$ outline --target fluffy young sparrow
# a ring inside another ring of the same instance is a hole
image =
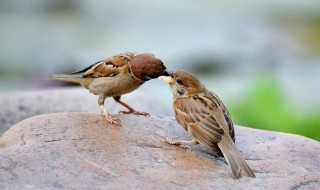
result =
[[[178,72],[171,73],[170,76],[160,76],[165,82],[169,83],[172,90],[174,100],[173,105],[175,116],[178,122],[188,133],[194,140],[188,141],[174,141],[166,139],[167,143],[183,147],[187,147],[187,145],[196,144],[200,143],[212,151],[217,155],[224,156],[231,169],[234,178],[240,178],[242,172],[249,177],[256,177],[234,144],[235,138],[234,127],[229,112],[217,95],[207,90],[203,84],[193,75],[184,71],[176,71]]]
[[[134,91],[145,82],[151,79],[157,78],[161,75],[167,75],[166,68],[162,61],[150,53],[144,53],[140,54],[134,53],[122,53],[95,63],[80,71],[67,75],[53,75],[50,79],[76,83],[78,83],[87,89],[92,93],[99,96],[98,103],[101,108],[106,119],[111,123],[120,124],[120,119],[112,117],[104,106],[105,97],[113,97],[115,101],[128,109],[128,111],[122,111],[123,114],[150,115],[145,112],[139,112],[135,110],[127,104],[120,100],[121,95]]]

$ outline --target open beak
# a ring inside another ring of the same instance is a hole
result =
[[[173,78],[170,76],[161,76],[157,78],[164,80],[166,83],[170,84],[173,84],[174,82]]]

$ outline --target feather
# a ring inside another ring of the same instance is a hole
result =
[[[187,131],[195,140],[209,149],[218,155],[224,156],[230,168],[234,178],[240,178],[242,173],[250,177],[256,177],[234,144],[235,138],[234,128],[231,117],[226,107],[216,94],[205,89],[205,88],[196,77],[184,71],[179,71],[172,74],[172,78],[174,82],[170,83],[171,87],[174,91],[174,110],[178,123],[184,127]],[[178,90],[184,90],[187,92],[182,95],[175,93]]]

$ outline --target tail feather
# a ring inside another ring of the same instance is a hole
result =
[[[56,75],[53,75],[48,78],[51,80],[55,80],[74,83],[80,84],[80,81],[82,77],[81,75],[69,75],[60,74]]]
[[[246,176],[250,177],[255,178],[255,175],[251,169],[248,165],[243,157],[237,149],[234,143],[230,137],[228,136],[220,141],[218,144],[218,145],[222,152],[228,164],[231,169],[233,176],[233,177],[237,179],[241,177],[241,173],[243,172]]]

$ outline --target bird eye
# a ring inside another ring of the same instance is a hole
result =
[[[181,96],[185,94],[185,90],[181,89],[179,89],[178,88],[177,93]]]
[[[177,79],[176,81],[178,84],[183,85],[183,83],[181,79]]]

